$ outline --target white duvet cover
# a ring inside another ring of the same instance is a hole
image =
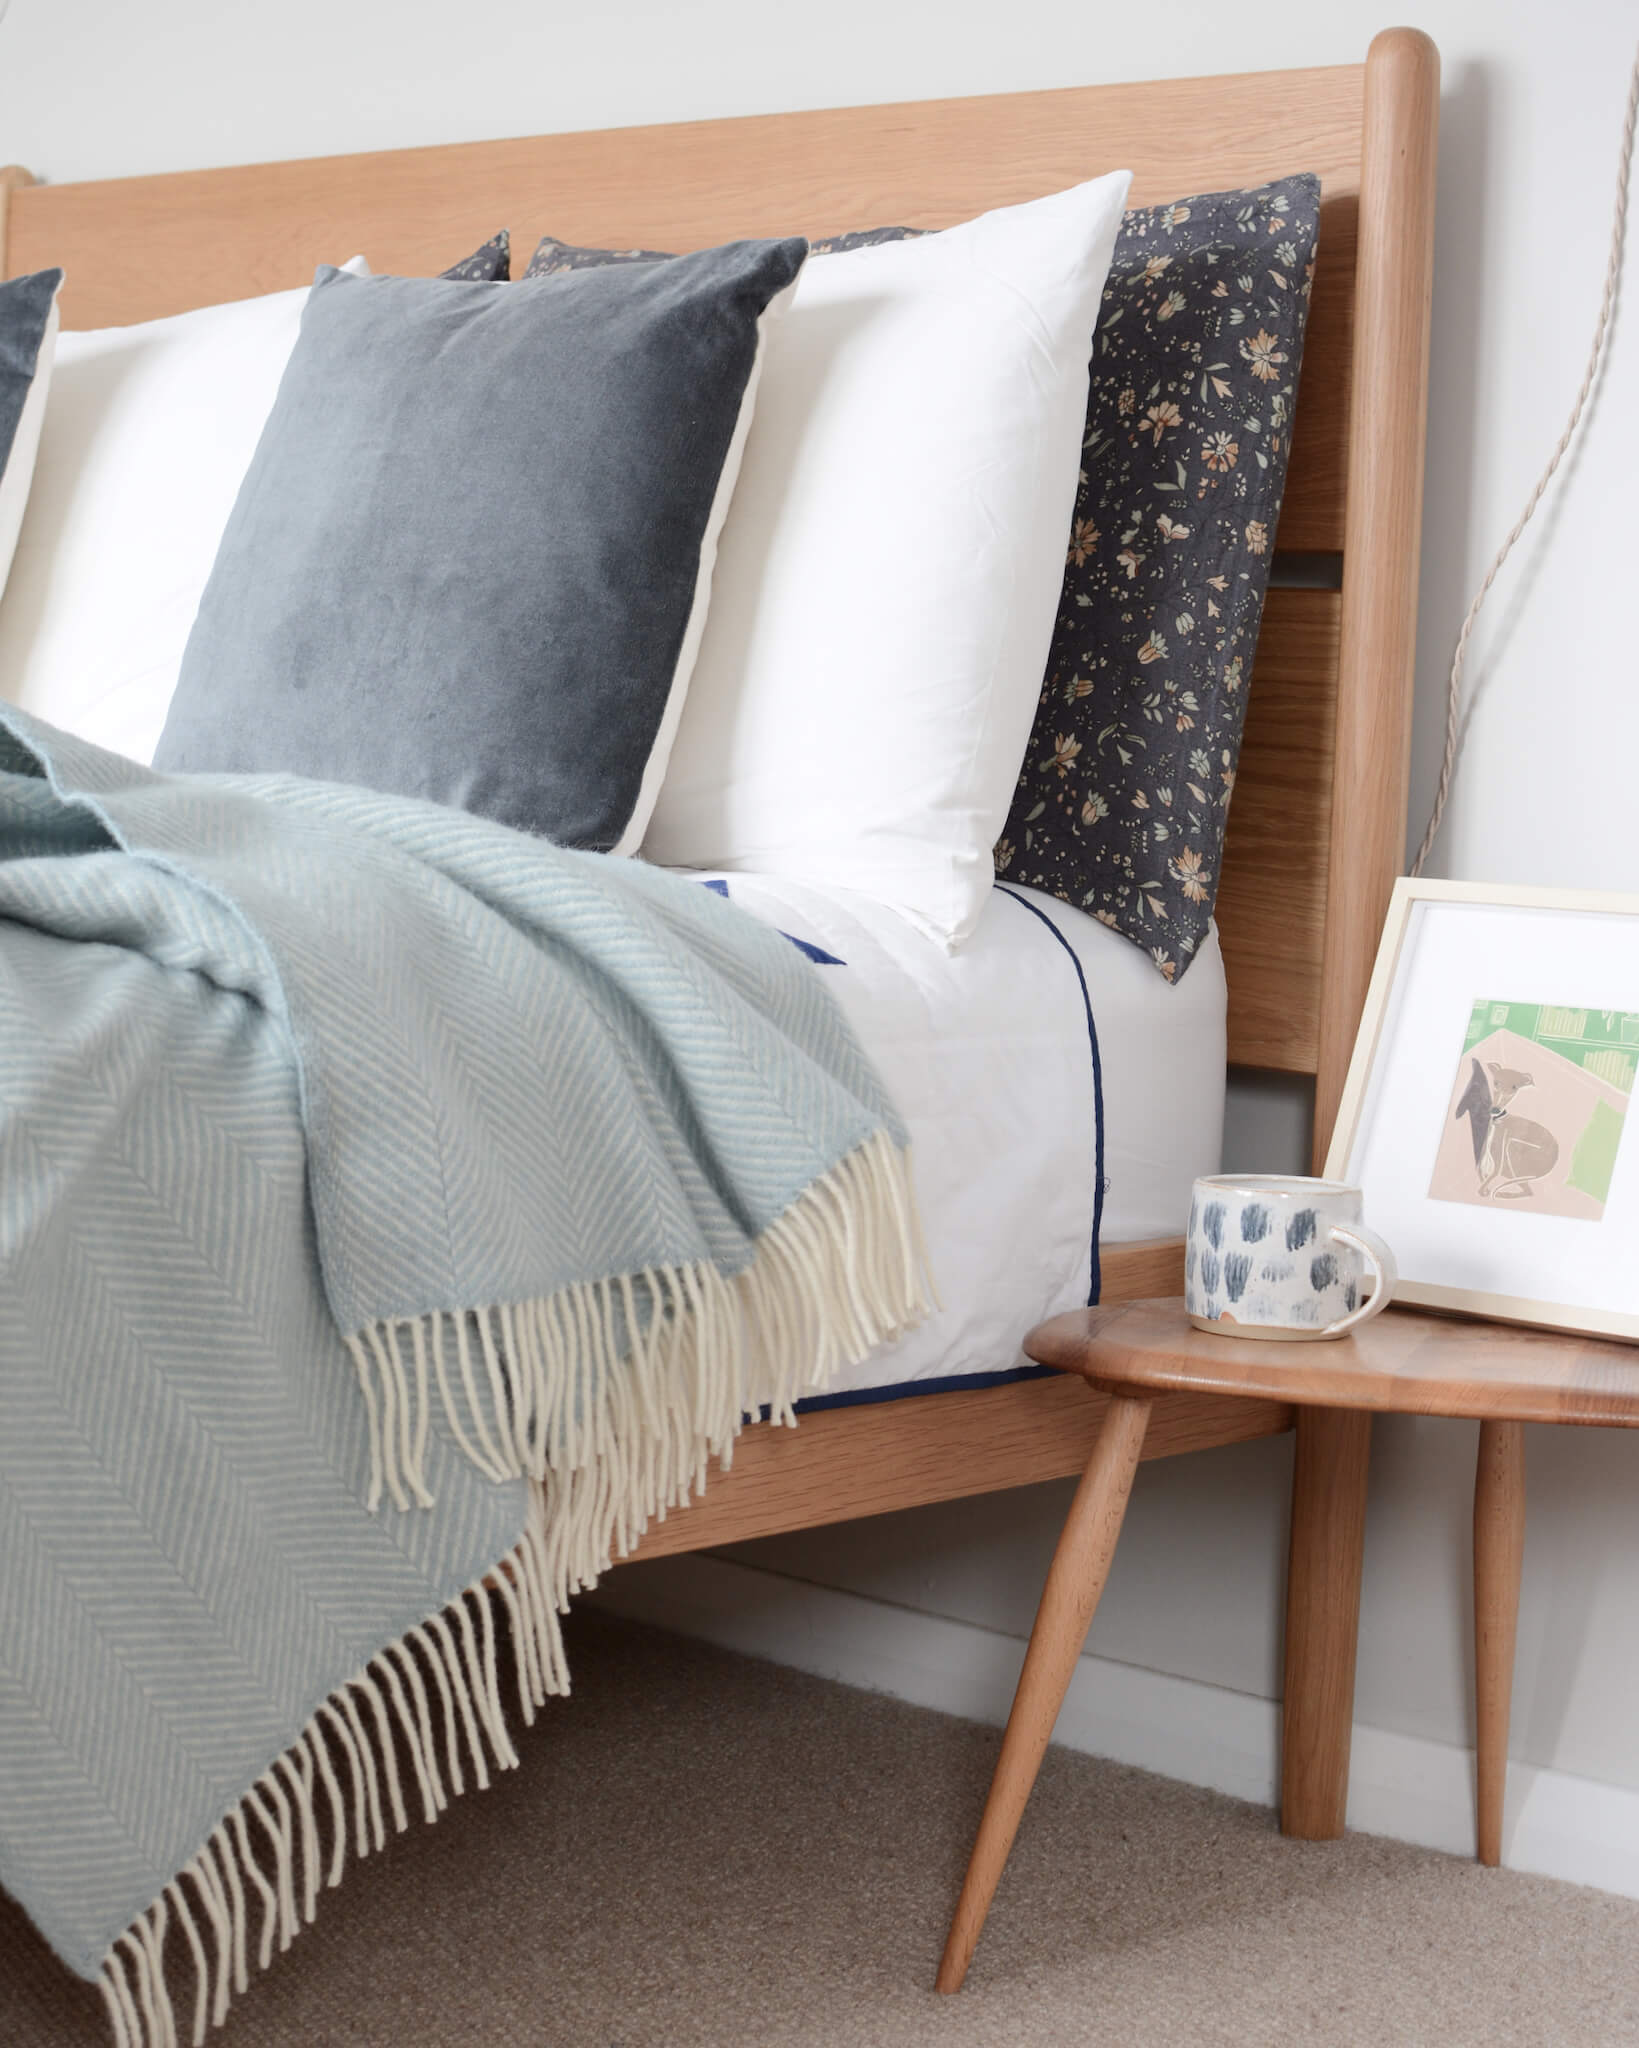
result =
[[[1079,911],[1033,890],[999,885],[967,944],[951,956],[890,909],[856,892],[740,873],[710,883],[750,913],[830,957],[819,964],[911,1128],[915,1174],[942,1311],[901,1342],[878,1351],[836,1383],[839,1393],[1007,1372],[1026,1364],[1019,1342],[1036,1320],[1088,1301],[1099,1129],[1087,1007],[1096,1025],[1104,1111],[1102,1245],[1183,1232],[1192,1178],[1219,1169],[1225,1075],[1225,979],[1215,931],[1179,986],[1170,986],[1133,944]]]

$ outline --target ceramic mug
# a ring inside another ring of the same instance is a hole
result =
[[[1303,1176],[1221,1175],[1194,1181],[1186,1245],[1186,1311],[1193,1326],[1216,1334],[1294,1340],[1338,1338],[1381,1311],[1391,1299],[1399,1275],[1389,1246],[1362,1223],[1362,1191],[1344,1183]]]

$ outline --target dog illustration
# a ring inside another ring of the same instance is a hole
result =
[[[1469,1117],[1481,1199],[1513,1200],[1530,1197],[1533,1182],[1543,1179],[1553,1168],[1559,1157],[1559,1142],[1543,1124],[1514,1113],[1509,1107],[1521,1089],[1533,1085],[1533,1075],[1522,1070],[1505,1068],[1493,1060],[1484,1064],[1474,1057],[1470,1080],[1456,1106],[1453,1120]]]

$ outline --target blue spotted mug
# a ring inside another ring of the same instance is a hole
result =
[[[1195,1180],[1186,1242],[1185,1305],[1190,1322],[1199,1329],[1222,1335],[1296,1340],[1336,1338],[1350,1331],[1389,1304],[1399,1275],[1387,1243],[1363,1224],[1361,1190],[1344,1183],[1302,1176],[1222,1175]]]

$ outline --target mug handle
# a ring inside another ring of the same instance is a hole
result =
[[[1320,1335],[1329,1338],[1346,1333],[1382,1311],[1390,1302],[1399,1277],[1395,1259],[1389,1247],[1381,1237],[1363,1225],[1334,1224],[1329,1233],[1330,1239],[1350,1246],[1363,1254],[1375,1271],[1375,1286],[1369,1299],[1342,1319],[1328,1326]]]

